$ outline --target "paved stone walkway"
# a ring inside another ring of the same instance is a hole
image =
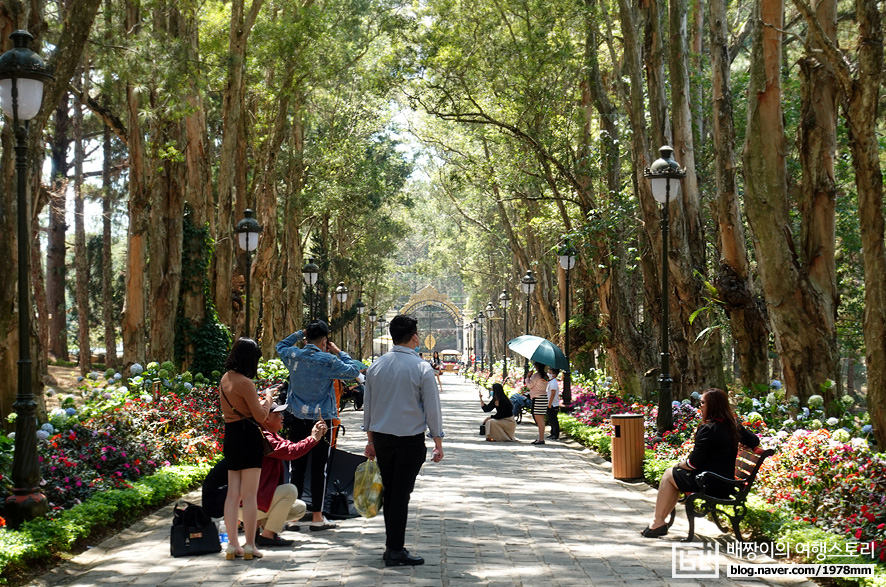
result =
[[[383,518],[346,520],[333,532],[292,532],[285,535],[297,541],[291,549],[264,549],[264,559],[225,561],[223,554],[174,559],[169,556],[170,505],[32,582],[32,586],[131,586],[210,587],[269,585],[274,587],[305,586],[459,586],[463,585],[547,587],[698,585],[813,585],[802,580],[767,581],[725,578],[726,548],[721,545],[719,579],[673,578],[672,547],[682,549],[688,525],[681,515],[666,538],[652,541],[638,535],[650,519],[656,492],[644,484],[619,482],[612,478],[610,464],[570,441],[531,446],[536,428],[526,420],[517,427],[518,443],[488,443],[476,433],[483,418],[474,385],[453,374],[444,374],[442,396],[445,419],[444,461],[425,464],[412,498],[406,548],[426,558],[425,566],[384,568],[381,558],[384,542]],[[363,412],[346,411],[342,416],[349,433],[339,444],[345,451],[362,452],[365,436],[358,431]],[[696,535],[724,539],[714,525],[701,521]],[[199,501],[199,490],[187,498]]]

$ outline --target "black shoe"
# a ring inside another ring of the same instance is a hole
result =
[[[385,562],[385,566],[414,566],[424,564],[424,559],[421,557],[412,555],[405,549],[402,550],[386,551],[384,560]]]
[[[291,546],[294,542],[293,540],[285,539],[275,534],[274,538],[269,538],[259,535],[256,538],[256,546],[265,547],[286,547]]]
[[[285,525],[284,530],[287,531],[296,532],[300,531],[300,527],[299,524],[290,522]]]
[[[667,535],[668,531],[668,527],[667,524],[663,524],[663,525],[653,529],[648,526],[641,532],[641,536],[648,538],[656,538]]]
[[[544,445],[546,441],[542,440],[536,440],[531,443],[531,444],[536,445]]]

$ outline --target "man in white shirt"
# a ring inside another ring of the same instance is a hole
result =
[[[369,439],[364,453],[369,459],[377,458],[384,487],[384,516],[386,532],[386,547],[383,557],[386,566],[421,565],[425,560],[408,552],[404,546],[410,496],[414,488],[416,478],[426,458],[424,436],[427,429],[435,444],[432,454],[433,463],[443,459],[442,439],[443,435],[440,402],[433,367],[416,353],[415,349],[420,343],[417,331],[417,320],[412,316],[398,315],[389,322],[389,329],[394,347],[371,365],[366,374],[364,413],[364,428]]]
[[[548,400],[547,411],[548,423],[551,428],[551,434],[547,437],[550,439],[559,440],[560,430],[558,417],[560,402],[560,390],[557,378],[560,372],[557,368],[549,368],[549,381],[546,392]]]

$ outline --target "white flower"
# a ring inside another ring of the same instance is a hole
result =
[[[829,417],[826,422],[829,427],[834,427],[838,425],[839,421],[836,417]]]

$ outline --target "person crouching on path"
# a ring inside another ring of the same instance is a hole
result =
[[[290,383],[286,403],[293,418],[290,423],[289,440],[296,442],[310,436],[315,422],[322,419],[328,428],[323,440],[311,450],[311,500],[312,522],[309,528],[313,531],[332,529],[337,526],[323,517],[323,504],[326,492],[327,464],[332,449],[331,440],[332,421],[338,417],[338,407],[333,380],[349,380],[357,377],[363,365],[340,350],[329,338],[329,329],[326,323],[320,320],[314,320],[302,331],[297,331],[276,345],[277,352],[290,372]],[[300,497],[304,491],[304,481],[307,463],[302,458],[293,462],[291,473],[292,482],[298,487]],[[307,342],[302,350],[295,345],[303,339]]]
[[[296,443],[286,440],[277,433],[283,428],[283,417],[287,406],[273,403],[268,418],[263,422],[264,434],[274,450],[263,458],[261,478],[258,489],[257,502],[260,512],[266,512],[261,534],[255,538],[258,546],[289,546],[293,541],[280,538],[279,533],[283,531],[286,522],[297,522],[304,516],[307,504],[297,499],[298,491],[295,485],[288,483],[283,484],[284,470],[283,461],[292,461],[306,456],[321,440],[328,430],[324,421],[315,421],[310,436]]]
[[[426,458],[424,435],[428,429],[435,444],[432,454],[433,463],[443,459],[442,439],[443,435],[440,401],[433,368],[416,353],[415,349],[419,344],[416,318],[399,314],[391,320],[389,327],[393,348],[374,362],[367,371],[364,410],[364,428],[368,437],[365,455],[370,459],[377,458],[384,488],[383,509],[386,534],[386,548],[382,557],[386,566],[421,565],[425,559],[411,554],[404,548],[410,496],[415,486],[415,480]]]

